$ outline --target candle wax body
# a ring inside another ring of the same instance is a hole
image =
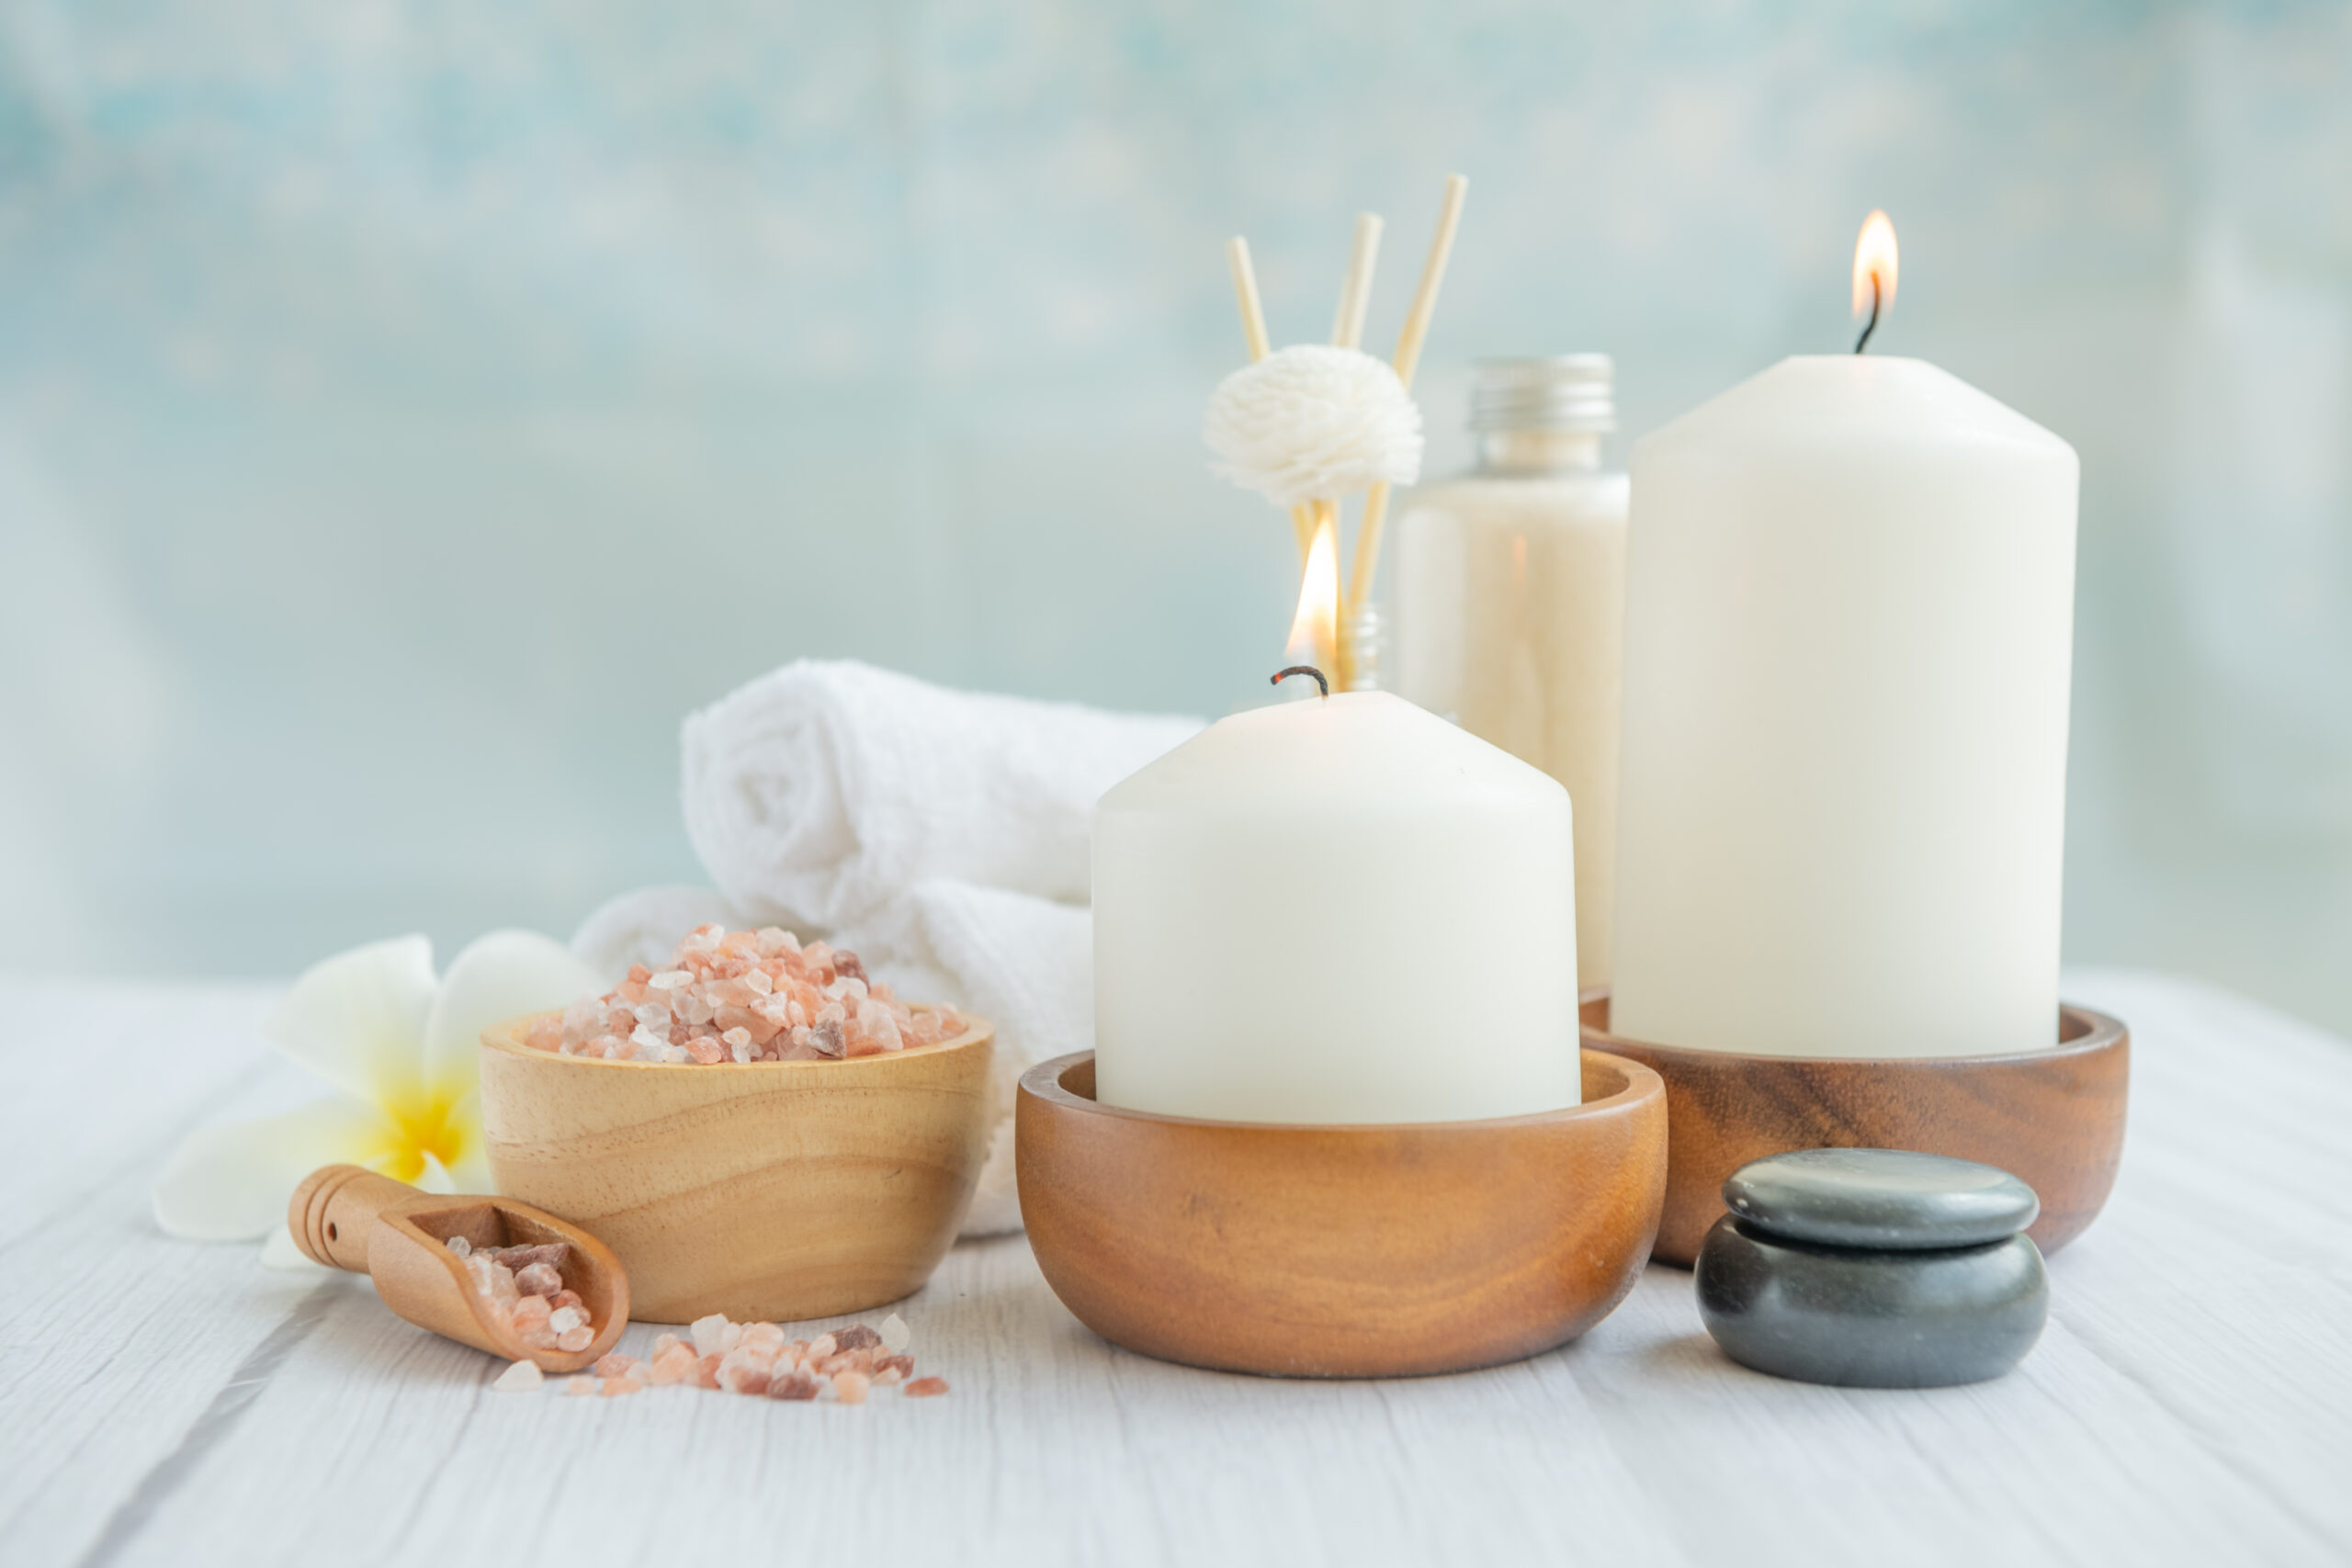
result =
[[[1788,359],[1642,441],[1634,450],[1612,1032],[1657,1043],[1787,1056],[1962,1055],[2045,1049],[2055,1043],[2077,461],[2067,444],[1939,368],[1914,359],[1842,355]]]
[[[1578,1103],[1572,812],[1565,789],[1538,770],[1387,693],[1355,693],[1232,715],[1116,786],[1100,803],[1093,833],[1097,1094],[1104,1104],[1187,1117],[1306,1124],[1433,1122],[1521,1115]]]
[[[1568,789],[1576,817],[1577,969],[1587,987],[1611,979],[1627,483],[1624,474],[1600,471],[1471,473],[1414,493],[1399,523],[1398,597],[1398,694],[1548,772]]]

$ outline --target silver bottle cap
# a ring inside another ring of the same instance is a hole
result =
[[[1612,359],[1606,354],[1589,353],[1541,357],[1481,360],[1473,365],[1469,425],[1474,432],[1532,431],[1604,434],[1616,429]]]

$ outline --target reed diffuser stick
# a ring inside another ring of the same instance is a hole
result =
[[[1247,237],[1237,235],[1228,242],[1227,254],[1249,354],[1252,363],[1265,358],[1271,348]]]
[[[1247,238],[1236,235],[1228,243],[1227,252],[1247,345],[1252,364],[1264,358],[1272,351]],[[1311,550],[1316,520],[1311,505],[1302,504],[1290,508],[1295,541],[1302,567],[1306,563]]]
[[[1336,347],[1358,349],[1370,300],[1372,280],[1384,223],[1378,213],[1362,212],[1357,215],[1350,258],[1335,313],[1333,342]],[[1345,578],[1337,571],[1342,504],[1335,498],[1316,502],[1318,527],[1327,522],[1331,530],[1335,586],[1333,644],[1333,672],[1341,690],[1355,688],[1356,663],[1351,605]]]
[[[1400,337],[1393,367],[1409,391],[1450,255],[1466,193],[1467,178],[1455,173],[1447,178],[1435,235]],[[1348,602],[1353,605],[1367,602],[1374,585],[1390,488],[1385,481],[1373,486],[1366,498],[1349,581]]]
[[[1357,215],[1350,264],[1336,313],[1332,341],[1336,346],[1360,348],[1367,312],[1376,257],[1385,222],[1378,214],[1366,212]]]

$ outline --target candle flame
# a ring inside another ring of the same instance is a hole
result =
[[[1329,511],[1321,511],[1307,558],[1297,607],[1286,647],[1287,655],[1296,660],[1312,663],[1330,674],[1335,662],[1339,591],[1335,516]]]
[[[1852,310],[1857,320],[1871,312],[1874,302],[1882,316],[1892,304],[1896,291],[1897,251],[1895,235],[1890,220],[1883,210],[1873,210],[1863,222],[1858,240],[1854,259]]]

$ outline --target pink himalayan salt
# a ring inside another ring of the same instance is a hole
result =
[[[658,1385],[667,1385],[689,1382],[695,1378],[698,1361],[691,1348],[673,1340],[669,1347],[657,1352],[649,1366],[651,1382]]]
[[[533,1391],[542,1386],[545,1375],[537,1364],[528,1360],[520,1360],[513,1363],[491,1385],[494,1391],[506,1392]]]
[[[693,1342],[669,1331],[656,1337],[648,1360],[612,1351],[597,1360],[591,1372],[564,1381],[565,1394],[618,1396],[653,1386],[694,1385],[732,1393],[792,1402],[831,1401],[852,1405],[868,1402],[876,1390],[896,1388],[906,1396],[927,1397],[947,1393],[946,1382],[937,1377],[914,1378],[912,1356],[889,1350],[891,1341],[910,1343],[912,1333],[894,1313],[880,1331],[861,1324],[822,1334],[809,1341],[788,1340],[783,1328],[773,1323],[735,1324],[716,1313],[692,1325]],[[517,1387],[531,1374],[511,1368],[496,1386]],[[709,1353],[696,1356],[697,1342],[715,1347]],[[584,1322],[571,1332],[586,1334]]]
[[[814,942],[804,948],[790,932],[775,928],[739,932],[707,924],[683,939],[667,967],[658,972],[633,965],[620,985],[604,996],[577,1000],[558,1019],[541,1019],[525,1035],[531,1048],[605,1059],[696,1065],[869,1056],[934,1043],[963,1033],[966,1021],[951,1009],[911,1008],[869,978],[856,954]]]
[[[581,1296],[563,1286],[560,1270],[570,1255],[568,1243],[475,1248],[464,1235],[448,1238],[446,1246],[461,1261],[489,1317],[503,1321],[524,1345],[532,1348],[576,1351],[593,1343],[594,1333]]]
[[[558,1269],[546,1262],[532,1263],[515,1274],[515,1286],[526,1296],[549,1298],[565,1288]]]

